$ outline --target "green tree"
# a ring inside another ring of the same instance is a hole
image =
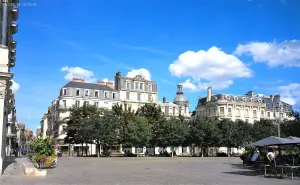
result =
[[[218,127],[220,138],[221,138],[220,143],[221,146],[227,147],[227,153],[229,157],[230,155],[232,146],[233,147],[238,147],[237,144],[238,146],[237,142],[238,138],[236,137],[236,133],[239,132],[238,129],[237,124],[231,120],[229,119],[223,119],[218,123]]]
[[[236,135],[236,146],[239,147],[245,146],[245,145],[250,143],[254,139],[252,138],[253,134],[253,125],[249,123],[242,120],[236,120],[237,132],[235,133]]]
[[[255,121],[253,125],[253,136],[252,136],[254,141],[257,141],[264,138],[271,136],[275,136],[277,135],[276,126],[273,122],[272,120],[261,119],[260,121]]]
[[[188,137],[189,131],[189,126],[187,121],[183,121],[179,119],[173,118],[171,118],[171,119],[159,122],[158,122],[154,136],[156,138],[155,142],[156,140],[157,145],[165,148],[166,147],[171,146],[172,154],[173,156],[174,146],[182,146],[185,142]]]
[[[197,146],[201,148],[202,157],[203,155],[204,148],[212,147],[213,146],[217,144],[218,144],[217,136],[216,131],[216,125],[218,120],[216,118],[204,117],[195,117],[195,119],[191,120],[190,123],[190,130],[191,142],[195,144]]]
[[[144,117],[139,116],[135,116],[133,120],[130,120],[126,128],[126,137],[128,142],[127,145],[138,147],[148,146],[150,141],[152,137],[152,129],[150,124],[149,123],[148,119],[147,119]]]
[[[86,144],[91,142],[91,140],[93,140],[91,132],[92,132],[93,127],[89,124],[90,120],[92,120],[96,119],[100,117],[100,113],[97,107],[95,106],[89,105],[85,105],[81,107],[73,107],[69,110],[70,112],[70,116],[65,119],[67,125],[65,129],[67,133],[65,140],[66,143],[77,144],[81,144],[82,148],[83,149],[83,144],[86,143]],[[83,150],[82,151],[82,156],[83,154]]]
[[[290,120],[284,120],[283,124],[282,122],[281,125],[281,131],[282,137],[290,137],[288,136],[300,137],[300,113],[298,112],[294,112],[294,111],[290,113],[290,116],[294,119]]]

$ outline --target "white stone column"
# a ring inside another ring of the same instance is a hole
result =
[[[0,150],[1,148],[0,157],[0,171],[1,175],[3,172],[3,164],[5,160],[6,154],[6,138],[7,128],[6,126],[7,122],[7,118],[8,110],[5,109],[7,109],[5,106],[5,101],[7,97],[7,87],[8,89],[11,85],[11,82],[8,81],[12,78],[12,73],[0,72]]]

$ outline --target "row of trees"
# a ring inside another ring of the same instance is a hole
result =
[[[162,147],[175,146],[196,146],[202,148],[224,146],[230,148],[243,146],[248,143],[254,141],[273,135],[277,135],[276,125],[270,120],[261,120],[252,124],[239,120],[234,122],[228,119],[219,120],[218,118],[200,117],[196,117],[195,119],[187,120],[180,116],[176,118],[166,119],[160,108],[153,104],[146,104],[134,112],[130,110],[123,110],[122,106],[116,105],[110,110],[98,109],[97,107],[88,105],[81,107],[75,107],[70,109],[70,115],[67,119],[67,125],[66,129],[67,135],[65,139],[65,143],[82,144],[86,144],[96,142],[97,146],[101,144],[108,145],[117,145],[141,147],[145,146],[150,147],[158,146]],[[298,118],[292,121],[288,121],[282,124],[282,132],[287,136],[291,135],[298,136],[300,131],[299,125],[299,115]]]

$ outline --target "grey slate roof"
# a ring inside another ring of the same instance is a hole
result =
[[[70,81],[72,82],[68,82],[63,88],[74,87],[72,88],[77,88],[88,89],[97,90],[112,91],[116,91],[116,90],[106,85],[103,85],[91,83],[80,82],[76,82]]]
[[[224,100],[233,100],[237,101],[254,102],[262,102],[267,104],[268,105],[267,108],[269,110],[273,110],[275,107],[277,102],[278,103],[279,103],[285,107],[287,107],[284,109],[288,111],[292,110],[292,106],[287,103],[284,102],[279,100],[276,100],[276,97],[273,98],[273,102],[270,98],[271,97],[267,97],[260,95],[255,95],[251,96],[243,95],[239,95],[221,94],[216,94],[211,96],[211,101]],[[205,105],[206,105],[206,97],[202,98],[201,97],[198,101],[198,106]]]

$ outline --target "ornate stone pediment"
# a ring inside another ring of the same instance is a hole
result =
[[[144,77],[140,75],[136,75],[134,78],[134,80],[145,81],[145,78]]]

